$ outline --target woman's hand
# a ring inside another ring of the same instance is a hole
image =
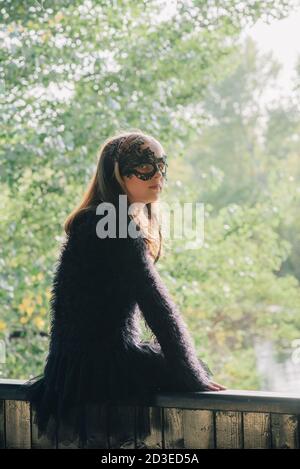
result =
[[[218,383],[211,380],[210,380],[208,384],[205,386],[205,390],[218,391],[225,390],[228,389],[224,386]]]

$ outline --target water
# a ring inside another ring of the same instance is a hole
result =
[[[276,351],[272,341],[261,340],[257,340],[254,347],[257,359],[257,368],[262,378],[262,384],[261,391],[269,391],[289,393],[300,393],[300,370],[299,353],[297,359],[295,351],[293,355],[292,351],[289,358],[282,362],[276,361]]]

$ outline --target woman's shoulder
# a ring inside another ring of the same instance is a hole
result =
[[[71,226],[73,231],[81,226],[83,226],[90,222],[93,214],[93,210],[90,208],[84,208],[77,212],[75,216],[72,221],[72,225]]]
[[[120,215],[117,210],[113,216],[106,213],[100,212],[95,207],[82,210],[73,221],[72,230],[80,240],[86,240],[94,246],[96,244],[99,248],[112,250],[112,252],[121,252],[134,254],[144,251],[146,243],[142,233],[134,220],[128,214]]]

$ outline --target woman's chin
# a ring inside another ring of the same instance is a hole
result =
[[[159,198],[159,193],[155,194],[153,194],[150,198],[149,196],[149,201],[148,203],[157,201]]]

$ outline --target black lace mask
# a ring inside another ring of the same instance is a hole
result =
[[[134,175],[145,181],[151,179],[155,174],[157,170],[160,171],[165,180],[167,180],[167,168],[168,164],[166,160],[168,155],[163,155],[157,159],[154,152],[149,148],[140,149],[140,147],[145,143],[143,139],[139,137],[135,142],[131,144],[129,152],[118,151],[123,141],[122,138],[118,145],[115,154],[115,159],[119,164],[120,172],[122,176],[132,177]]]

